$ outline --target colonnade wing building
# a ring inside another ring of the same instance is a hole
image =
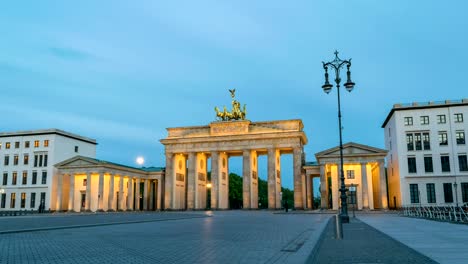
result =
[[[303,174],[304,154],[303,147],[307,142],[307,138],[303,130],[302,120],[293,120],[262,122],[252,122],[251,121],[213,122],[207,126],[168,128],[168,137],[160,141],[165,146],[166,162],[164,208],[177,210],[184,209],[206,209],[207,179],[207,160],[211,158],[211,208],[218,209],[229,209],[229,185],[228,172],[230,156],[243,156],[243,209],[258,209],[258,155],[268,155],[268,206],[272,209],[281,208],[281,172],[280,155],[287,153],[293,153],[294,203],[294,208],[303,209],[307,204],[305,194],[306,183]]]

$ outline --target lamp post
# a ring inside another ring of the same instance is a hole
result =
[[[341,186],[339,190],[341,193],[340,197],[341,199],[341,206],[340,217],[342,223],[349,223],[349,219],[347,207],[347,201],[345,184],[344,180],[343,157],[342,132],[341,117],[340,94],[340,84],[341,80],[340,75],[340,70],[346,66],[347,68],[347,80],[344,84],[347,91],[350,92],[353,90],[355,83],[351,81],[351,75],[350,71],[351,63],[351,59],[347,60],[341,60],[338,56],[338,51],[335,51],[335,60],[328,62],[323,62],[323,67],[325,71],[325,83],[322,87],[325,93],[329,94],[333,86],[329,81],[329,77],[328,70],[330,68],[335,71],[335,81],[337,90],[338,102],[338,110],[339,130],[340,152],[340,176]]]
[[[453,184],[455,190],[456,202],[456,207],[458,207],[458,198],[457,187],[457,183],[456,182],[454,183]]]

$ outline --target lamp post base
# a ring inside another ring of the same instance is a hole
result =
[[[347,215],[340,215],[341,221],[343,223],[349,223],[349,216]]]

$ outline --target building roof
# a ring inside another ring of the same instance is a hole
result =
[[[349,142],[343,145],[343,157],[354,156],[360,156],[364,155],[371,156],[385,156],[388,152],[387,150],[374,147],[353,142]],[[339,157],[339,146],[335,146],[337,147],[330,148],[314,154],[318,162],[321,158],[334,157]]]
[[[468,99],[462,99],[460,100],[450,100],[440,101],[418,102],[408,103],[398,104],[394,104],[393,107],[387,116],[383,124],[382,123],[382,128],[384,128],[388,122],[395,111],[410,110],[422,109],[435,108],[449,107],[454,106],[461,106],[468,105]]]
[[[68,132],[58,129],[45,129],[41,130],[30,130],[26,131],[6,132],[0,132],[0,138],[5,137],[25,136],[44,135],[52,134],[59,135],[73,139],[82,141],[88,143],[92,144],[97,145],[97,143],[95,139],[90,138],[82,136]]]
[[[142,167],[140,168],[121,164],[94,158],[77,155],[77,156],[68,159],[56,164],[55,167],[71,166],[75,166],[74,162],[78,160],[86,161],[93,165],[94,166],[106,166],[106,165],[110,166],[123,168],[140,171],[144,173],[151,172],[161,172],[165,170],[165,168],[161,167]],[[82,165],[84,164],[78,164],[80,165],[78,166]]]

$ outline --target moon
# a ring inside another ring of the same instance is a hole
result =
[[[144,159],[143,157],[139,156],[138,158],[137,156],[136,163],[139,165],[143,165],[145,160]]]

